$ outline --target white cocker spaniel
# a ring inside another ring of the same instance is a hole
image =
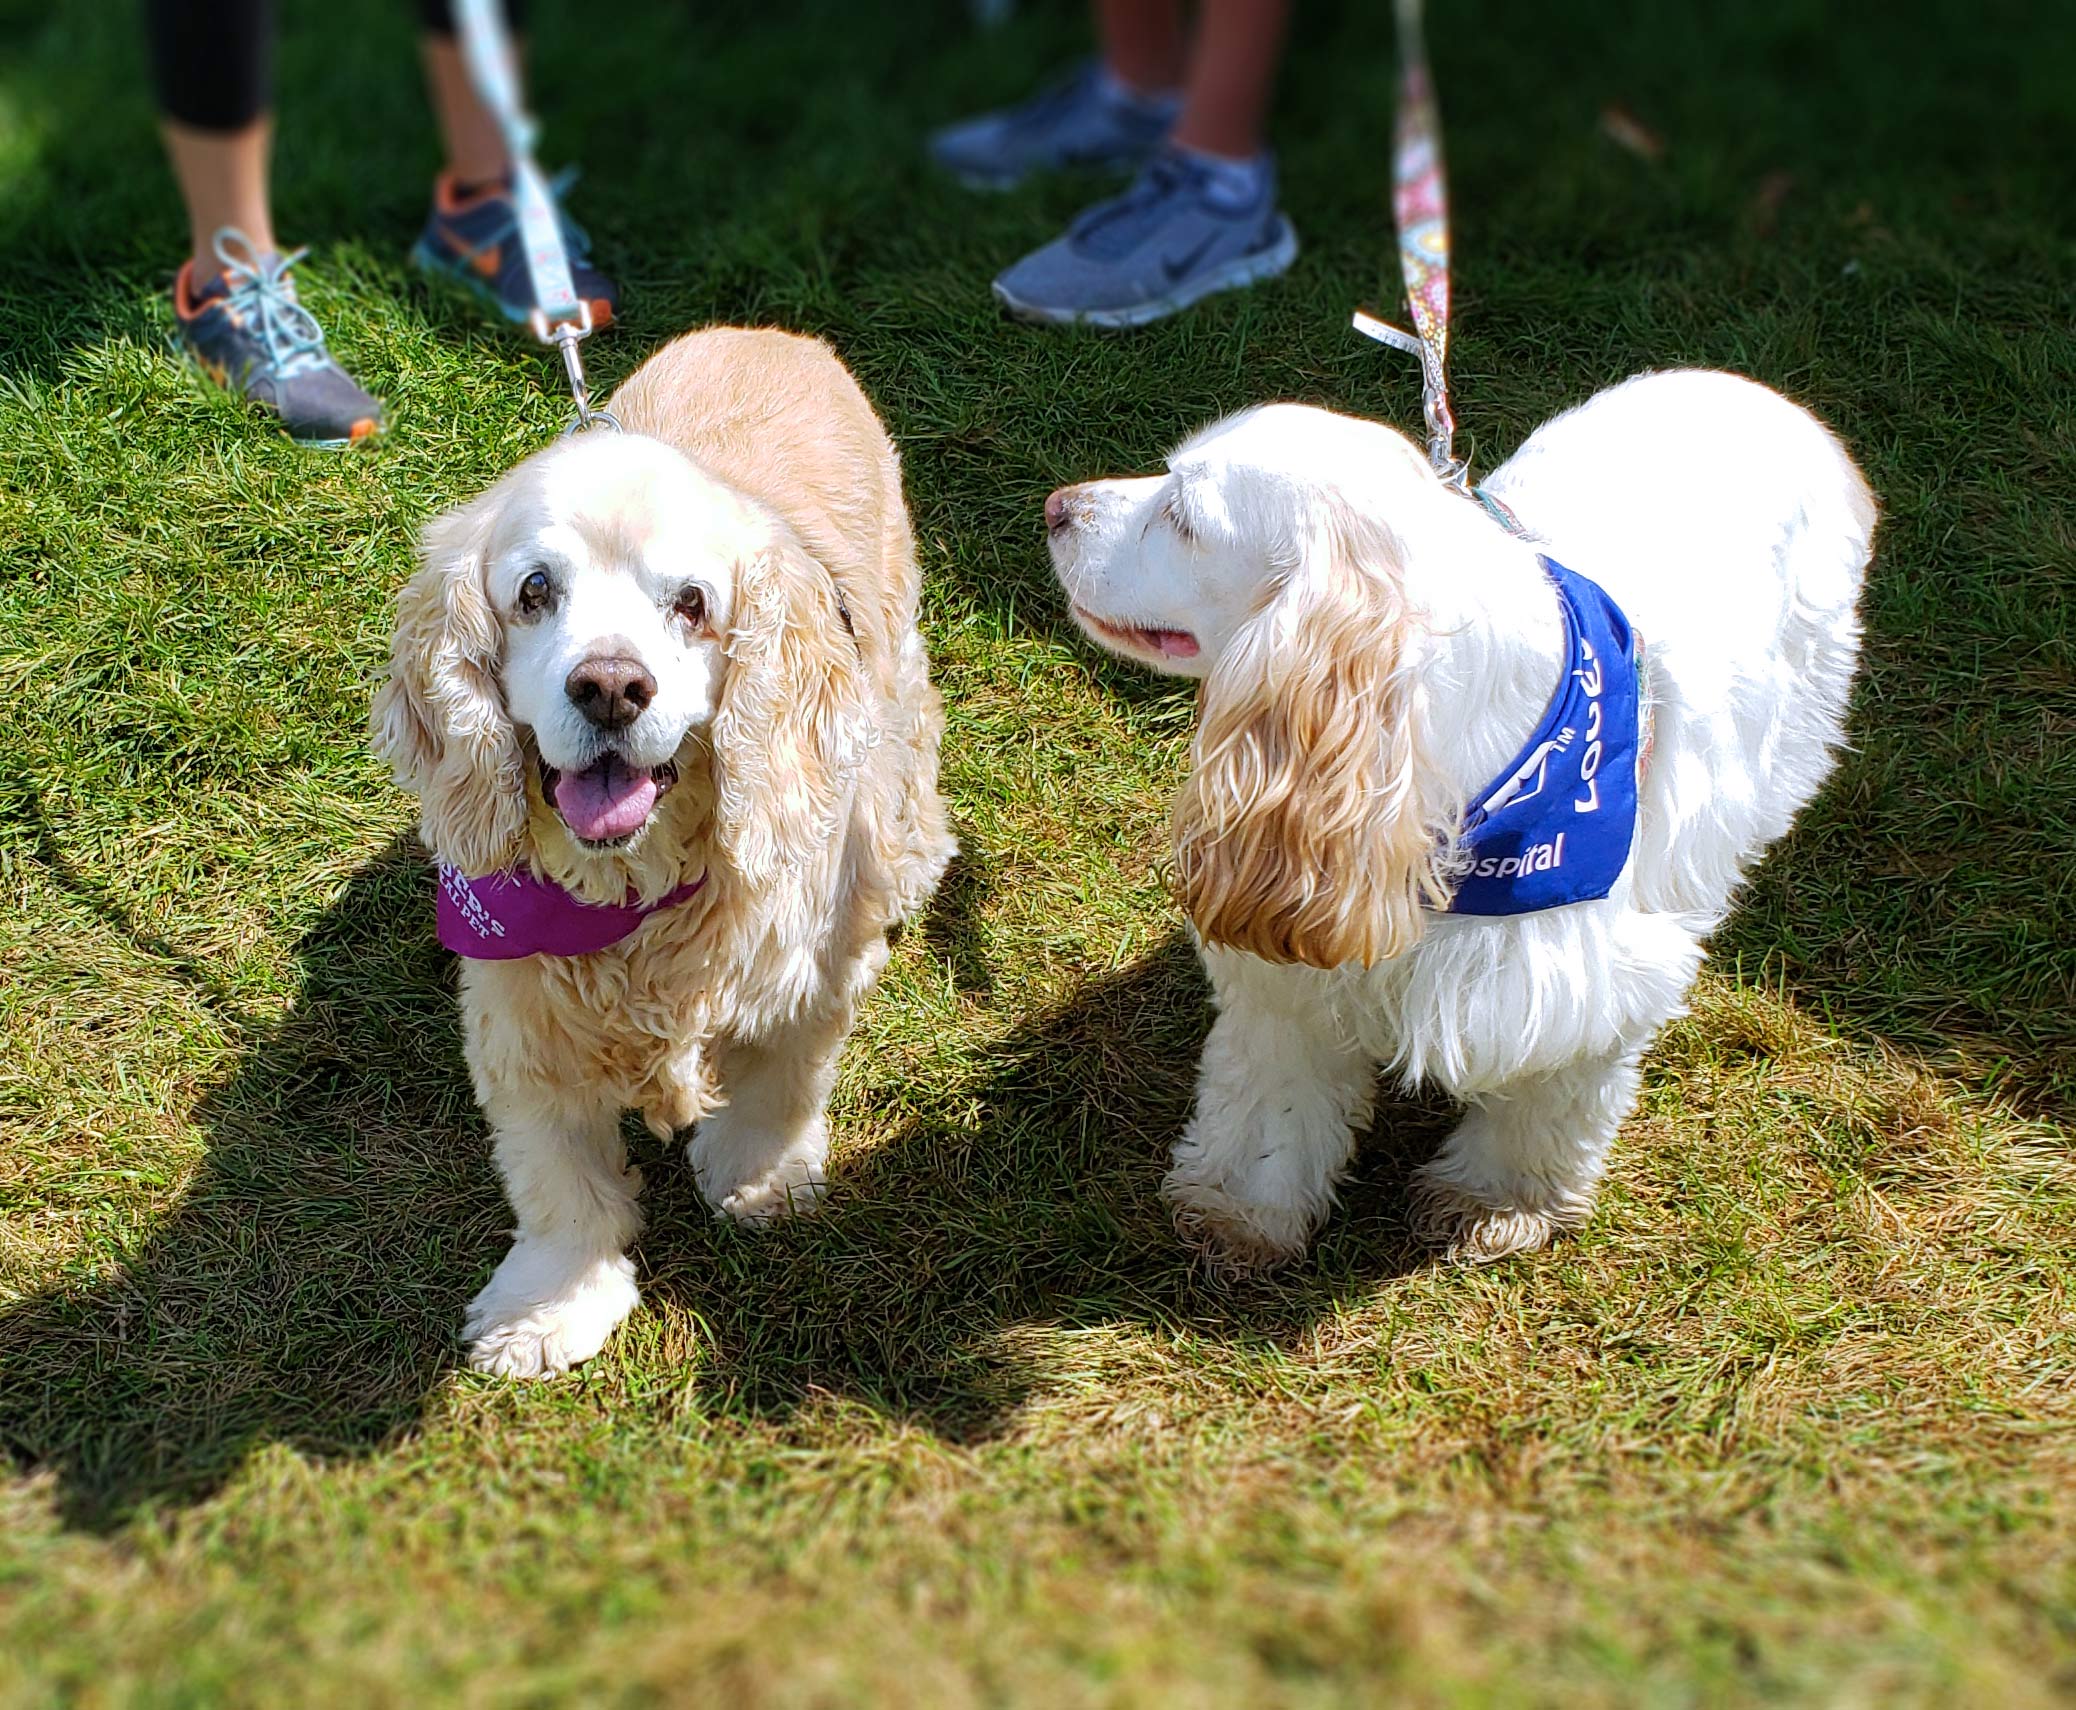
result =
[[[1094,482],[1053,493],[1045,509],[1054,564],[1080,626],[1113,652],[1202,681],[1200,729],[1171,823],[1177,892],[1203,950],[1218,1010],[1201,1062],[1197,1106],[1165,1184],[1180,1227],[1218,1267],[1248,1270],[1299,1255],[1329,1210],[1382,1067],[1447,1090],[1466,1114],[1415,1185],[1422,1230],[1461,1259],[1484,1261],[1538,1246],[1588,1217],[1617,1130],[1637,1099],[1642,1055],[1683,1003],[1740,880],[1819,788],[1842,739],[1877,507],[1847,452],[1811,415],[1757,384],[1724,373],[1670,372],[1636,378],[1543,425],[1473,500],[1447,489],[1405,437],[1376,424],[1290,404],[1253,409],[1203,431],[1171,458],[1166,476]]]
[[[556,1372],[595,1353],[638,1300],[628,1248],[641,1220],[618,1125],[630,1106],[661,1136],[698,1124],[687,1150],[703,1196],[721,1212],[751,1222],[810,1207],[822,1192],[828,1094],[858,1006],[887,958],[887,931],[927,899],[953,851],[936,785],[942,713],[916,624],[919,577],[895,450],[862,391],[826,345],[776,332],[719,328],[682,337],[643,365],[611,400],[625,432],[592,431],[531,456],[482,496],[424,529],[421,569],[401,594],[389,676],[374,705],[374,742],[421,804],[422,835],[440,864],[440,937],[459,953],[467,1057],[517,1223],[512,1247],[466,1313],[474,1365],[514,1376]]]

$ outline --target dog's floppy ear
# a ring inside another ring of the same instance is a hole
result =
[[[475,877],[507,865],[527,816],[522,752],[497,682],[503,632],[486,590],[488,540],[498,501],[494,492],[428,523],[420,535],[421,568],[400,594],[388,677],[374,699],[371,722],[375,751],[392,765],[398,782],[420,799],[422,836],[438,858]]]
[[[739,564],[729,636],[727,676],[710,734],[715,758],[717,835],[728,860],[751,888],[780,884],[834,844],[845,784],[863,757],[867,727],[861,659],[829,573],[783,523],[774,523],[772,538]]]
[[[1423,905],[1446,902],[1447,830],[1435,824],[1429,805],[1439,799],[1424,757],[1413,702],[1407,613],[1395,543],[1382,529],[1344,513],[1325,525],[1256,613],[1244,624],[1205,682],[1192,770],[1172,810],[1172,833],[1178,897],[1205,944],[1242,949],[1270,961],[1328,968],[1386,960],[1411,947],[1423,930]]]

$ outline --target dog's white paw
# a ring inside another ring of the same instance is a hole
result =
[[[1302,1257],[1334,1205],[1336,1184],[1352,1146],[1350,1130],[1340,1111],[1323,1109],[1299,1112],[1294,1106],[1274,1125],[1263,1122],[1258,1112],[1234,1118],[1229,1112],[1200,1110],[1176,1145],[1173,1164],[1161,1187],[1179,1234],[1215,1274],[1233,1279],[1270,1270]]]
[[[763,1225],[791,1215],[809,1214],[817,1210],[827,1193],[824,1165],[828,1148],[827,1123],[819,1116],[788,1140],[746,1121],[739,1110],[729,1106],[702,1120],[687,1150],[704,1197],[717,1213],[747,1225]]]
[[[1234,1280],[1269,1271],[1304,1256],[1319,1220],[1309,1208],[1274,1205],[1236,1195],[1224,1184],[1201,1181],[1179,1167],[1168,1174],[1162,1190],[1179,1236],[1216,1275]]]
[[[562,1373],[599,1352],[615,1328],[632,1312],[639,1299],[631,1261],[623,1255],[571,1264],[531,1243],[518,1243],[468,1308],[464,1322],[471,1366],[480,1371],[506,1377],[542,1377]]]
[[[764,1175],[739,1187],[722,1198],[717,1208],[723,1214],[745,1225],[765,1225],[791,1215],[813,1214],[825,1199],[828,1189],[819,1155],[791,1157]]]
[[[1458,1264],[1483,1265],[1546,1246],[1559,1230],[1574,1226],[1579,1219],[1521,1206],[1494,1206],[1424,1168],[1414,1175],[1412,1186],[1412,1227],[1417,1238]]]

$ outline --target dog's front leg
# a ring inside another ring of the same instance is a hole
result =
[[[700,1120],[686,1152],[703,1196],[714,1210],[743,1223],[761,1223],[816,1209],[824,1195],[828,1136],[825,1110],[846,1028],[812,1024],[784,1028],[758,1042],[732,1042],[723,1058],[722,1081],[728,1103]]]
[[[1335,1188],[1353,1152],[1355,1128],[1369,1121],[1376,1064],[1348,1035],[1331,1003],[1328,977],[1308,968],[1277,966],[1239,952],[1213,951],[1205,957],[1220,1008],[1201,1059],[1196,1110],[1177,1147],[1163,1190],[1181,1234],[1221,1271],[1245,1274],[1300,1256],[1333,1205]]]
[[[627,1168],[617,1108],[563,1089],[506,1087],[489,1090],[483,1104],[493,1129],[495,1159],[517,1219],[512,1248],[468,1309],[465,1325],[472,1365],[489,1373],[529,1377],[559,1373],[595,1354],[639,1299],[626,1249],[640,1228],[638,1173]]]
[[[1414,1183],[1415,1225],[1425,1240],[1461,1262],[1486,1263],[1544,1246],[1556,1231],[1577,1228],[1587,1220],[1617,1131],[1637,1100],[1644,1043],[1585,1058],[1551,1072],[1511,1081],[1471,1098],[1464,1118],[1435,1157],[1417,1172]]]
[[[825,1167],[829,1143],[826,1106],[859,1003],[888,957],[882,939],[852,959],[843,980],[819,994],[803,1015],[754,1039],[729,1040],[719,1058],[719,1076],[727,1103],[700,1121],[687,1150],[702,1196],[717,1212],[753,1225],[816,1209],[825,1193]]]

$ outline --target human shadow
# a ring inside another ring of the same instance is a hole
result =
[[[454,1328],[483,1253],[494,1250],[504,1220],[462,1066],[447,960],[431,938],[424,856],[403,839],[359,872],[298,947],[299,995],[278,1025],[249,1029],[232,1073],[204,1092],[194,1112],[208,1151],[177,1209],[111,1273],[61,1282],[0,1312],[0,1441],[24,1469],[53,1473],[67,1522],[102,1529],[150,1502],[196,1500],[221,1485],[256,1445],[279,1441],[316,1455],[367,1453],[417,1422],[425,1396],[455,1360]],[[169,957],[170,970],[222,1007],[193,964]]]

